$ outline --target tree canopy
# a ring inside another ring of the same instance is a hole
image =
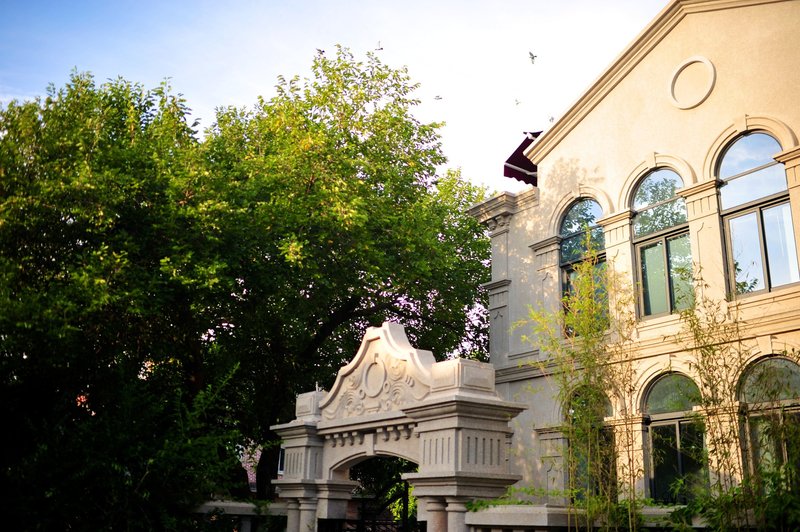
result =
[[[175,526],[193,505],[221,489],[234,470],[241,445],[274,441],[269,425],[293,418],[294,394],[332,383],[338,368],[353,356],[366,327],[390,319],[403,322],[413,343],[438,354],[483,355],[488,337],[478,285],[487,280],[488,242],[480,226],[464,212],[484,194],[452,171],[437,176],[437,167],[444,163],[436,124],[423,124],[413,117],[415,87],[405,70],[390,69],[372,54],[359,61],[343,48],[332,57],[317,54],[310,79],[279,79],[275,96],[250,108],[222,108],[202,139],[195,130],[183,99],[166,84],[151,90],[119,78],[98,85],[90,74],[74,73],[66,85],[33,102],[12,102],[0,110],[0,349],[2,409],[6,424],[2,495],[12,517],[43,528],[157,528]],[[260,484],[276,466],[273,453],[263,454]]]

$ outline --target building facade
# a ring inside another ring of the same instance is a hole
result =
[[[532,306],[558,312],[576,265],[585,259],[583,249],[587,230],[594,235],[600,259],[630,290],[623,301],[631,318],[629,350],[631,364],[630,389],[609,394],[608,426],[626,424],[634,439],[627,466],[634,472],[636,496],[676,503],[670,483],[700,469],[680,447],[706,446],[709,467],[701,475],[740,483],[767,462],[797,460],[793,450],[759,432],[755,417],[741,414],[767,408],[763,395],[753,391],[760,375],[778,375],[790,390],[778,393],[782,411],[789,412],[800,391],[800,366],[796,365],[800,338],[800,54],[800,1],[673,0],[549,131],[526,137],[523,154],[531,164],[519,174],[520,161],[514,161],[511,174],[532,185],[520,193],[502,193],[473,208],[471,213],[488,226],[492,243],[492,281],[487,284],[491,325],[491,361],[496,371],[496,388],[504,399],[529,405],[515,421],[511,460],[524,479],[517,483],[545,493],[535,502],[559,505],[569,480],[562,456],[568,444],[561,429],[568,414],[546,364],[549,354],[539,347],[524,323]],[[717,361],[701,360],[684,333],[687,326],[679,312],[693,306],[716,309],[717,317],[706,317],[707,332],[729,344],[716,347]],[[506,510],[473,515],[475,530],[517,520]],[[725,389],[710,389],[709,364],[717,364],[727,380]],[[739,437],[727,450],[714,438],[728,428]],[[686,389],[705,399],[688,397],[677,405],[663,401]],[[738,464],[730,470],[714,466],[728,450]],[[688,417],[717,416],[702,429],[692,429]],[[527,520],[547,524],[546,510],[520,509],[537,514]],[[707,394],[717,394],[718,412],[710,412]],[[723,339],[721,330],[737,332]]]

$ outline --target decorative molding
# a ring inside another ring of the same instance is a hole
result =
[[[625,210],[609,216],[597,220],[597,224],[607,230],[612,226],[619,223],[623,223],[628,224],[632,216],[632,212],[629,210]]]
[[[792,168],[796,166],[800,166],[800,147],[795,147],[784,151],[778,154],[774,157],[776,161],[783,163],[787,169]]]
[[[491,218],[487,219],[484,223],[488,228],[492,236],[496,236],[504,232],[508,231],[512,216],[512,215],[505,212]]]
[[[429,394],[432,381],[430,369],[435,363],[432,352],[414,349],[409,343],[402,326],[387,321],[382,327],[369,329],[354,360],[340,370],[332,390],[320,405],[322,417],[327,420],[337,420],[382,412],[400,411],[405,404],[421,400]]]
[[[481,284],[480,286],[485,289],[489,291],[496,291],[501,289],[506,288],[510,285],[512,281],[508,279],[503,279],[497,280]]]
[[[692,186],[677,190],[676,194],[688,200],[693,200],[692,196],[696,196],[706,192],[713,192],[715,195],[717,189],[722,183],[722,181],[714,179],[714,180],[705,181]]]
[[[562,240],[561,236],[556,235],[540,241],[534,243],[529,246],[534,253],[539,253],[541,250],[550,251],[552,250],[544,248],[557,248],[560,244]]]
[[[500,216],[512,216],[518,212],[518,208],[517,204],[518,198],[517,194],[509,192],[504,192],[493,197],[468,209],[467,213],[474,218],[480,223],[487,224],[492,220]]]
[[[521,364],[514,366],[497,369],[495,375],[495,384],[515,382],[531,379],[543,376],[544,374],[541,369],[533,365],[521,363]]]
[[[706,100],[713,90],[716,82],[716,70],[713,64],[708,58],[701,56],[694,56],[687,59],[683,62],[673,71],[668,84],[668,97],[671,104],[677,108],[683,110],[693,109],[701,104]],[[676,94],[676,86],[680,84],[686,85],[687,83],[691,84],[695,80],[687,73],[687,69],[698,70],[694,65],[698,65],[703,72],[704,78],[701,85],[688,87],[688,94]]]

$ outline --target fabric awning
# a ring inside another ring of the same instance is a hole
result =
[[[528,158],[523,155],[524,152],[542,132],[537,132],[525,132],[525,138],[508,159],[504,162],[504,176],[516,179],[524,183],[537,186],[537,167]]]

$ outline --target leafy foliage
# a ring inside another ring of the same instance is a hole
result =
[[[202,141],[187,121],[186,104],[165,84],[153,90],[119,79],[97,86],[90,75],[76,73],[62,90],[51,87],[46,98],[0,108],[0,368],[2,411],[8,429],[3,456],[3,496],[14,520],[36,515],[42,528],[179,528],[193,506],[213,493],[228,493],[231,479],[242,477],[236,450],[245,442],[275,440],[268,426],[291,417],[294,394],[333,381],[337,368],[355,353],[366,326],[392,319],[403,321],[413,342],[443,355],[454,351],[473,356],[486,351],[486,326],[476,288],[487,279],[488,242],[481,227],[463,211],[484,195],[453,171],[437,178],[436,167],[444,162],[435,124],[422,124],[412,116],[414,86],[404,70],[390,69],[370,55],[364,64],[341,48],[334,58],[317,55],[310,80],[280,80],[275,98],[260,101],[252,110],[224,108]],[[262,497],[276,461],[274,444],[262,453],[259,481]]]

